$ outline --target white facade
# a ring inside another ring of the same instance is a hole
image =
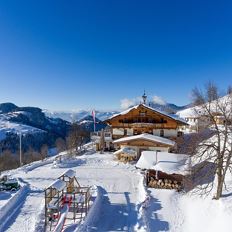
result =
[[[119,135],[123,136],[124,134],[124,128],[114,128],[113,131],[113,135]]]
[[[134,132],[134,130],[129,128],[126,129],[127,133],[128,136],[132,136]]]
[[[177,132],[179,132],[175,129],[163,129],[164,133],[164,137],[177,137]],[[154,129],[153,131],[153,135],[160,136],[160,133],[161,129]]]
[[[122,128],[114,128],[113,131],[113,135],[121,135],[119,136],[124,135],[131,136],[135,133],[134,132],[133,128],[124,128],[126,129]]]

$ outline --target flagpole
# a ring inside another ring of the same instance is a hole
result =
[[[92,115],[94,123],[94,134],[96,131],[96,121],[95,114],[95,110],[93,109],[92,111]]]
[[[19,135],[20,141],[20,166],[22,166],[22,134],[21,130]]]

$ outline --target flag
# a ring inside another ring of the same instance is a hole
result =
[[[95,110],[92,110],[92,115],[94,123],[94,133],[96,130],[96,123]]]

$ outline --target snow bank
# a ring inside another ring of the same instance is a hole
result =
[[[21,187],[15,195],[1,208],[0,213],[0,232],[1,230],[2,232],[4,227],[15,213],[21,206],[25,199],[28,192],[29,192],[29,188],[28,185],[26,185],[22,186],[22,182],[21,184],[20,182]]]
[[[36,161],[29,164],[23,166],[17,169],[15,169],[8,171],[3,172],[3,173],[7,173],[12,175],[16,173],[18,173],[19,170],[21,170],[25,172],[30,172],[39,167],[46,166],[44,165],[52,164],[56,158],[58,156],[62,156],[62,157],[66,155],[67,154],[66,150],[65,152],[62,152],[55,156],[47,158],[42,161],[43,160]]]
[[[45,205],[44,200],[43,203],[42,202],[41,207],[37,216],[36,217],[35,226],[33,231],[38,232],[44,232],[45,230]]]
[[[53,159],[48,159],[41,161],[37,161],[23,167],[25,170],[25,172],[28,172],[33,170],[39,167],[49,164],[53,163]]]
[[[138,193],[137,206],[136,206],[138,213],[138,221],[136,225],[135,226],[134,230],[136,231],[143,232],[147,232],[147,225],[146,208],[149,206],[147,205],[149,202],[149,195],[146,190],[144,181],[143,174],[140,174],[141,176],[140,180],[138,184]]]
[[[225,203],[223,198],[218,201],[214,201],[210,198],[206,199],[206,198],[193,197],[187,196],[183,196],[180,202],[180,206],[183,211],[185,218],[182,229],[182,231],[194,232],[197,231],[209,231],[213,232],[222,231],[231,231],[232,222],[231,224],[232,213],[231,209],[226,208],[232,203],[226,202]]]
[[[84,163],[86,162],[79,157],[74,157],[62,156],[61,160],[55,160],[54,159],[52,168],[72,168],[77,167],[83,164]]]
[[[87,216],[86,217],[83,222],[75,231],[76,232],[85,232],[89,230],[87,229],[97,221],[99,216],[100,216],[100,212],[103,196],[102,191],[101,193],[100,187],[96,186],[93,186],[91,189],[91,193],[93,204],[92,204]]]

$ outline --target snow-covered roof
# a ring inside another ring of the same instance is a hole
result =
[[[59,179],[58,179],[52,183],[48,188],[53,188],[57,190],[57,191],[61,191],[66,187],[66,183],[63,181]]]
[[[131,110],[136,109],[137,109],[139,105],[137,105],[132,107],[131,107],[126,110],[119,113],[114,114],[110,117],[106,119],[106,121],[121,115],[124,115],[130,112]]]
[[[189,170],[190,158],[188,155],[184,154],[179,154],[173,153],[163,152],[147,151],[143,151],[140,158],[135,166],[142,169],[151,169],[164,172],[170,174],[184,174]]]
[[[134,140],[145,140],[149,141],[163,144],[171,146],[174,146],[175,144],[175,142],[166,138],[161,137],[145,133],[143,134],[133,136],[125,137],[118,139],[112,142],[115,143],[119,143],[126,142]]]
[[[70,169],[63,173],[63,175],[64,175],[70,178],[71,178],[75,177],[76,173],[74,170]]]
[[[110,120],[118,116],[124,115],[128,113],[132,110],[136,109],[141,106],[142,106],[153,111],[154,112],[155,112],[170,118],[181,123],[186,124],[188,123],[183,119],[181,118],[177,115],[174,116],[161,111],[153,108],[149,106],[148,106],[145,104],[139,104],[137,105],[136,105],[128,109],[117,114],[112,115],[110,118],[106,119],[106,121]]]
[[[119,154],[124,153],[128,155],[135,156],[137,154],[136,150],[130,147],[125,147],[121,149],[115,152],[114,151],[114,155],[118,155]]]

